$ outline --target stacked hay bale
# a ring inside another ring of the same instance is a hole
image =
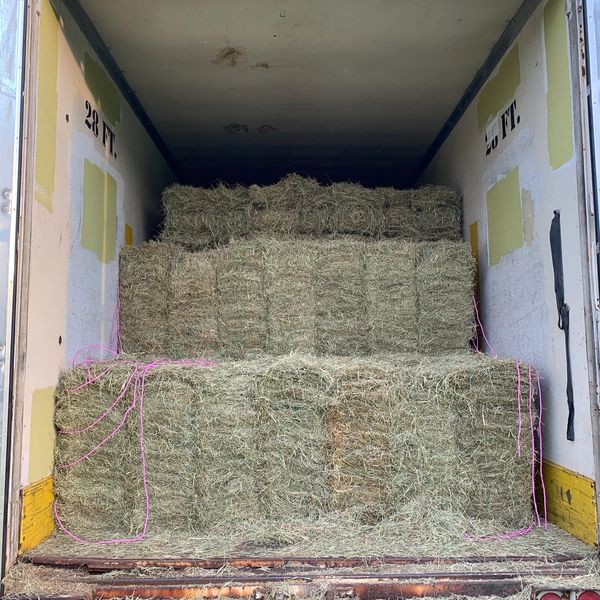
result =
[[[163,204],[165,217],[161,237],[162,241],[178,244],[193,250],[209,248],[246,236],[262,234],[271,237],[287,237],[291,235],[307,235],[315,237],[331,234],[354,234],[373,238],[392,237],[416,241],[459,240],[461,236],[461,200],[457,193],[443,186],[426,186],[412,190],[397,190],[393,188],[368,188],[352,183],[335,183],[322,187],[316,180],[291,174],[272,186],[229,187],[222,184],[209,189],[174,184],[163,192]]]
[[[123,251],[121,278],[124,301],[121,312],[122,336],[125,352],[180,358],[195,356],[222,356],[240,358],[261,353],[277,355],[298,351],[320,354],[357,355],[391,352],[421,352],[431,354],[467,348],[473,335],[472,302],[473,261],[467,243],[447,241],[420,243],[397,240],[368,241],[360,238],[343,237],[323,240],[296,239],[287,241],[262,238],[231,243],[224,247],[200,252],[188,252],[155,242]],[[172,260],[164,268],[168,276],[156,277],[145,267],[157,255],[162,262]],[[159,305],[146,310],[152,292],[160,299]],[[135,295],[137,289],[144,289],[144,293]]]
[[[509,528],[527,523],[531,512],[531,431],[528,410],[521,410],[521,456],[514,453],[519,417],[515,396],[517,372],[513,362],[464,353],[439,361],[417,355],[361,358],[317,357],[306,355],[226,361],[210,368],[162,365],[147,375],[145,396],[146,450],[152,525],[158,531],[181,531],[197,535],[247,522],[275,535],[282,523],[300,523],[331,512],[354,515],[358,522],[372,525],[391,517],[408,503],[454,511],[479,519],[492,517]],[[144,503],[140,485],[139,432],[135,426],[85,461],[82,472],[57,469],[56,488],[64,523],[91,537],[104,527],[117,532],[140,525]],[[86,368],[64,374],[55,418],[60,426],[88,423],[99,413],[98,398],[114,398],[135,366],[115,362],[94,369],[113,368],[111,377],[91,383],[74,393],[67,393],[89,380]],[[60,465],[96,440],[87,436],[59,436],[58,461]],[[526,369],[522,366],[523,397],[528,396]],[[120,408],[107,427],[123,414]]]
[[[153,363],[144,383],[143,411],[139,387],[127,386],[145,365],[130,358],[66,371],[57,392],[56,425],[60,430],[55,481],[60,514],[67,526],[86,538],[105,532],[135,533],[145,524],[145,497],[142,465],[146,464],[151,531],[180,532],[199,540],[218,539],[246,550],[268,540],[294,544],[331,522],[347,536],[366,527],[408,534],[423,515],[443,512],[511,528],[527,525],[531,516],[531,485],[535,422],[529,423],[530,411],[517,403],[517,380],[524,399],[531,397],[526,367],[471,353],[473,264],[468,245],[460,241],[460,205],[457,193],[433,185],[416,190],[370,189],[344,182],[321,187],[315,180],[292,175],[271,186],[196,188],[176,185],[164,191],[165,221],[161,240],[121,252],[121,334],[126,352],[148,360],[161,356],[171,358],[220,357],[210,368],[166,361]],[[521,435],[521,454],[514,452],[517,435]],[[85,455],[108,435],[98,452]],[[87,456],[70,469],[62,467]],[[117,435],[109,434],[122,423]]]

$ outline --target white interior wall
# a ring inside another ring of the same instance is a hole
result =
[[[487,336],[498,355],[529,362],[539,369],[543,378],[544,424],[544,458],[590,477],[594,477],[594,468],[589,384],[585,338],[582,269],[579,222],[576,153],[562,166],[555,168],[551,165],[550,148],[557,141],[549,139],[549,114],[547,104],[549,77],[545,40],[543,3],[516,39],[520,64],[520,82],[514,93],[521,123],[486,157],[485,131],[478,126],[478,105],[482,93],[473,101],[422,177],[423,182],[442,183],[455,187],[464,195],[464,235],[469,240],[471,224],[477,221],[482,313]],[[490,188],[517,166],[519,170],[523,246],[503,256],[498,264],[490,264],[487,199]],[[566,440],[567,407],[564,333],[558,329],[549,236],[550,225],[554,209],[560,209],[564,260],[566,302],[570,305],[572,366],[575,403],[575,442]]]
[[[109,344],[113,331],[113,318],[117,296],[118,266],[118,251],[125,243],[125,223],[132,227],[134,243],[147,238],[157,217],[161,189],[175,178],[172,172],[123,96],[117,90],[120,106],[120,119],[115,126],[117,158],[113,157],[85,125],[86,113],[85,102],[89,101],[104,119],[102,108],[87,85],[83,67],[86,52],[99,64],[98,57],[61,3],[56,3],[58,11],[57,79],[49,93],[57,93],[56,138],[51,143],[56,156],[53,174],[53,190],[45,190],[45,197],[50,204],[32,201],[32,237],[28,316],[21,475],[23,485],[50,474],[52,467],[52,390],[58,381],[60,371],[71,364],[78,351],[97,344]],[[104,261],[82,244],[82,226],[84,167],[85,159],[116,180],[117,187],[115,247],[114,257]],[[40,19],[52,18],[50,4],[45,0],[39,5]],[[54,118],[39,110],[41,98],[48,90],[40,88],[36,120]],[[51,44],[48,49],[40,45],[40,52],[52,51]],[[36,174],[45,165],[35,164]],[[49,160],[51,152],[45,152],[44,161]]]

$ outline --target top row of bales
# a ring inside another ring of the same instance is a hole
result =
[[[378,238],[393,237],[413,241],[461,240],[461,198],[456,192],[446,187],[430,185],[415,189],[402,190],[389,187],[368,188],[352,183],[338,183],[322,186],[314,179],[291,174],[272,186],[230,186],[219,184],[212,188],[200,188],[176,184],[166,189],[163,194],[164,222],[160,240],[181,245],[191,250],[199,250],[227,243],[233,239],[258,235],[277,237],[301,235],[315,236],[349,234]]]

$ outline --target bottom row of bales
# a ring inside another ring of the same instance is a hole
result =
[[[285,525],[287,541],[303,535],[305,524],[320,516],[353,515],[361,525],[377,525],[398,517],[409,503],[451,511],[473,519],[490,519],[509,528],[527,525],[531,519],[532,435],[536,425],[526,366],[466,352],[433,358],[411,355],[358,358],[339,358],[294,354],[283,357],[221,362],[211,367],[163,365],[147,373],[143,406],[144,438],[150,501],[150,531],[156,533],[178,531],[192,535],[241,530],[253,522],[262,535],[277,534]],[[89,428],[117,398],[136,368],[134,361],[122,360],[66,371],[57,392],[55,421],[58,431],[55,480],[58,512],[65,525],[79,536],[91,538],[132,534],[143,526],[145,504],[140,459],[140,401],[132,408],[133,384],[108,416]],[[123,421],[124,425],[116,435],[84,461],[77,460],[104,439]],[[518,401],[517,379],[521,379],[521,407]],[[520,456],[515,451],[518,435],[521,443]]]

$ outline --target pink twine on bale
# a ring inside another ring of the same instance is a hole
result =
[[[71,463],[59,466],[58,468],[69,469],[89,458],[115,436],[123,427],[130,413],[137,407],[140,425],[139,434],[140,460],[145,503],[145,515],[142,530],[139,534],[129,537],[101,540],[87,540],[78,536],[66,527],[59,516],[57,501],[54,502],[53,509],[55,519],[59,527],[67,536],[81,544],[90,545],[103,545],[132,543],[141,541],[146,538],[150,516],[150,502],[148,488],[147,465],[144,440],[144,414],[145,382],[147,374],[154,369],[161,366],[209,367],[214,366],[215,362],[205,359],[172,361],[164,359],[158,359],[150,363],[136,363],[129,361],[120,364],[129,364],[133,365],[132,373],[122,387],[116,398],[106,410],[87,426],[79,430],[59,431],[59,434],[76,435],[84,433],[95,427],[105,419],[117,406],[133,383],[133,399],[118,424],[108,435],[89,451]],[[99,377],[90,378],[88,369],[88,378],[85,384],[76,388],[78,392],[96,381]],[[101,373],[106,374],[117,365],[112,365]]]
[[[536,461],[533,404],[534,397],[532,379],[532,367],[528,366],[528,408],[531,438],[532,457],[531,462],[531,488],[535,517],[531,519],[529,526],[516,530],[485,536],[474,536],[465,532],[464,537],[470,541],[489,541],[508,540],[527,535],[534,529],[537,520],[537,527],[541,529],[541,518],[537,502],[535,480],[535,467]],[[537,436],[539,447],[539,471],[542,489],[544,526],[547,530],[547,503],[546,490],[542,470],[543,450],[542,427],[543,403],[539,371],[536,369],[536,376],[539,401],[539,419],[537,429]],[[519,361],[515,361],[517,372],[518,425],[516,455],[521,457],[521,435],[522,425],[521,396],[521,378]],[[474,294],[473,301],[477,323],[489,348],[495,353],[485,334],[479,315]]]
[[[472,296],[472,301],[477,324],[484,340],[486,343],[489,349],[495,357],[498,356],[494,348],[487,338],[481,321],[476,299],[474,293]],[[477,341],[476,348],[478,352],[479,350]]]

